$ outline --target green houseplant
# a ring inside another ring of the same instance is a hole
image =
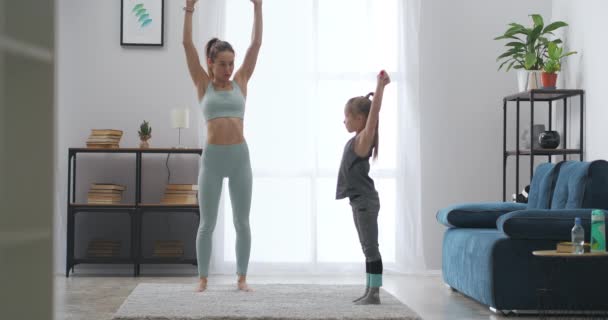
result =
[[[543,88],[554,89],[556,88],[557,72],[561,71],[561,59],[570,55],[578,53],[575,51],[563,53],[563,47],[561,47],[557,44],[551,41],[548,45],[546,59],[544,63],[542,75],[541,77]]]
[[[540,87],[540,72],[544,67],[544,59],[547,54],[549,43],[560,44],[562,39],[549,40],[548,36],[553,35],[553,31],[569,25],[562,21],[557,21],[545,26],[542,16],[538,14],[530,15],[533,22],[533,26],[527,27],[517,23],[510,23],[508,28],[503,35],[494,38],[494,40],[509,40],[505,45],[506,51],[497,57],[497,61],[500,62],[498,70],[506,67],[506,71],[513,69],[518,70],[519,91],[523,91]]]
[[[149,122],[144,120],[142,124],[140,125],[140,129],[138,132],[141,141],[140,142],[140,148],[149,148],[149,144],[148,141],[151,137],[152,128],[149,126]]]

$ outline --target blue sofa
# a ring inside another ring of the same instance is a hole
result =
[[[568,161],[541,164],[536,169],[530,185],[528,204],[505,202],[460,204],[441,209],[437,214],[437,220],[448,228],[444,233],[442,253],[442,269],[444,282],[454,289],[489,307],[492,311],[504,313],[533,311],[541,309],[562,310],[608,310],[608,258],[550,258],[533,256],[532,251],[555,249],[558,242],[569,241],[575,217],[581,217],[586,241],[589,241],[590,215],[592,209],[608,209],[608,162],[600,160],[591,162]],[[541,291],[550,287],[551,291]]]

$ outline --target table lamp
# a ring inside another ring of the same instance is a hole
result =
[[[181,129],[189,128],[189,108],[173,108],[171,116],[172,128],[178,128],[178,146],[174,148],[182,149],[186,147],[181,144]]]

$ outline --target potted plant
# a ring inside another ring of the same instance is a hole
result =
[[[549,42],[547,49],[546,56],[546,60],[544,63],[543,71],[541,76],[542,84],[543,88],[550,89],[556,89],[557,72],[561,71],[561,59],[567,56],[572,55],[577,53],[576,51],[570,52],[563,54],[563,48],[554,42]]]
[[[142,124],[140,125],[140,129],[138,132],[140,139],[140,148],[149,148],[149,144],[148,141],[151,137],[151,134],[152,128],[150,127],[148,122],[144,120]]]
[[[544,59],[549,43],[561,44],[561,39],[549,40],[548,38],[555,30],[568,25],[562,21],[557,21],[545,26],[542,16],[538,14],[532,14],[533,25],[529,28],[517,23],[510,23],[508,28],[504,34],[493,39],[495,40],[511,40],[505,44],[507,51],[497,57],[497,61],[502,61],[498,69],[499,70],[506,66],[506,71],[513,69],[518,70],[518,82],[520,91],[535,89],[540,87],[540,71],[544,66]]]

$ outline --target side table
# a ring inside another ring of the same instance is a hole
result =
[[[551,315],[555,316],[570,315],[601,316],[608,316],[608,310],[586,310],[585,305],[574,305],[564,304],[563,301],[568,301],[569,295],[576,294],[576,290],[571,292],[564,290],[564,286],[560,286],[559,280],[559,276],[569,269],[566,267],[571,263],[579,263],[591,259],[608,259],[608,252],[586,252],[581,254],[557,252],[556,250],[539,250],[531,252],[533,255],[542,259],[547,264],[544,282],[544,288],[537,288],[538,300],[538,309],[541,319]]]

